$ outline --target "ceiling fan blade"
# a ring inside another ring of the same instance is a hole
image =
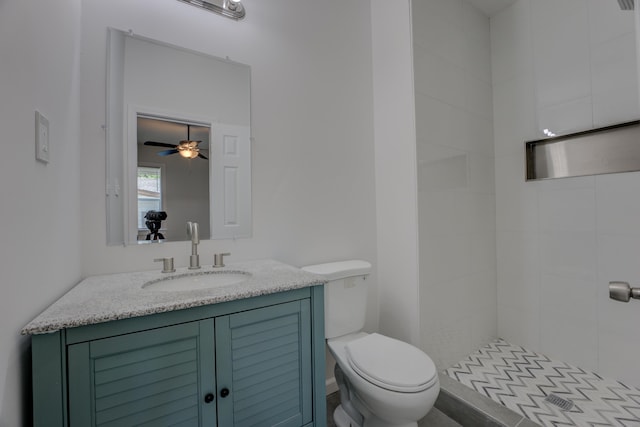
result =
[[[208,160],[208,157],[204,156],[201,152],[200,154],[199,152],[198,157],[203,159]]]
[[[166,156],[178,153],[180,151],[176,149],[169,149],[171,150],[166,150],[158,152],[157,155],[162,156]]]
[[[147,141],[143,144],[149,146],[154,146],[172,148],[176,148],[177,146],[176,144],[172,144],[160,142],[151,141]]]

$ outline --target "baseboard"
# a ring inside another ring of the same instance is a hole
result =
[[[338,387],[336,381],[334,377],[333,377],[326,379],[326,395],[329,395],[338,391]]]

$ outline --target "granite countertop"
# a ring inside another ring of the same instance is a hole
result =
[[[230,263],[224,268],[215,268],[204,266],[198,270],[189,270],[185,267],[176,269],[175,273],[161,273],[159,270],[94,276],[86,278],[59,299],[23,328],[21,334],[26,335],[49,333],[63,329],[117,320],[230,301],[323,284],[326,280],[321,276],[313,274],[274,260],[259,260],[246,262]],[[143,285],[149,282],[187,274],[206,274],[212,272],[244,272],[252,274],[249,278],[241,283],[199,290],[170,291],[143,289]]]

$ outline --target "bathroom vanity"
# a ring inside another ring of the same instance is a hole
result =
[[[34,426],[158,426],[169,425],[192,426],[326,426],[323,294],[323,278],[271,260],[235,264],[222,269],[204,268],[195,272],[180,268],[175,273],[143,272],[91,277],[84,280],[25,327],[21,333],[32,335]],[[176,290],[162,282],[183,284],[193,280],[213,280],[211,287]],[[219,278],[242,278],[230,285]]]

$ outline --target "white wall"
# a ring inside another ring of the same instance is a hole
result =
[[[0,157],[0,192],[3,200],[0,204],[0,236],[2,244],[0,255],[0,427],[31,425],[30,408],[30,350],[28,338],[19,336],[20,329],[55,299],[80,279],[80,242],[79,147],[79,60],[80,0],[35,1],[5,0],[0,3],[0,143],[3,153]],[[35,161],[34,122],[35,109],[48,118],[50,125],[50,163],[45,164]]]
[[[630,369],[640,356],[640,343],[634,338],[640,315],[638,304],[622,304],[609,300],[607,286],[610,280],[622,280],[637,284],[640,275],[639,214],[640,172],[524,183],[524,141],[544,138],[542,130],[547,128],[557,133],[585,129],[638,118],[638,88],[633,13],[620,11],[616,2],[565,0],[519,0],[516,4],[493,18],[491,24],[496,170],[498,297],[499,335],[509,341],[623,381],[630,385],[640,386],[640,370]]]
[[[497,301],[495,247],[495,204],[492,97],[491,88],[491,55],[489,19],[465,0],[413,1],[413,47],[415,68],[420,256],[420,303],[421,345],[440,369],[444,369],[464,358],[472,351],[495,338],[497,333]]]
[[[134,33],[250,65],[252,69],[253,203],[254,233],[251,239],[205,241],[200,246],[201,262],[210,262],[214,252],[232,252],[229,261],[269,257],[297,265],[358,257],[375,262],[375,216],[374,207],[370,18],[366,0],[345,4],[341,2],[281,1],[276,4],[250,0],[246,1],[247,17],[239,22],[172,0],[114,1],[84,0],[83,5],[82,117],[84,230],[83,275],[158,268],[151,260],[159,256],[175,256],[177,265],[186,265],[191,250],[188,241],[152,246],[106,247],[104,226],[104,135],[102,129],[105,107],[104,95],[106,28],[132,29]]]
[[[275,2],[244,0],[247,11],[246,19],[237,22],[173,0],[111,1],[83,0],[82,125],[83,153],[83,275],[158,268],[152,258],[174,256],[177,265],[187,265],[190,245],[187,241],[140,247],[108,247],[105,242],[104,162],[104,97],[106,28],[131,29],[137,34],[250,65],[252,79],[251,83],[253,234],[251,239],[203,241],[199,247],[202,264],[212,262],[213,252],[232,252],[229,261],[262,258],[273,258],[298,266],[360,257],[377,265],[371,54],[371,18],[369,2],[365,0],[344,3],[340,1],[282,0]],[[377,330],[377,274],[371,276],[370,308],[366,326],[370,330]],[[326,375],[333,376],[330,365]]]
[[[177,265],[186,265],[189,253],[188,242],[148,246],[107,247],[105,227],[105,81],[107,25],[219,56],[252,65],[253,191],[254,236],[249,240],[203,242],[200,247],[203,261],[211,259],[214,252],[231,251],[230,261],[269,257],[297,265],[360,257],[376,263],[376,241],[370,15],[369,2],[310,1],[284,0],[277,3],[246,0],[247,18],[236,22],[173,0],[111,1],[87,0],[33,1],[6,0],[0,3],[0,126],[5,155],[0,156],[2,238],[0,324],[0,427],[30,425],[29,340],[18,335],[20,328],[82,278],[93,274],[159,268],[151,260],[159,256],[175,256]],[[34,112],[36,108],[50,120],[51,161],[47,166],[34,160]],[[376,277],[372,274],[368,330],[377,328]]]
[[[413,77],[411,47],[411,13],[409,0],[394,3],[393,13],[389,13],[388,1],[383,0],[371,0],[371,13],[373,49],[373,66],[375,133],[375,173],[377,226],[378,272],[380,284],[380,332],[419,345],[417,211],[415,125],[413,98]]]

